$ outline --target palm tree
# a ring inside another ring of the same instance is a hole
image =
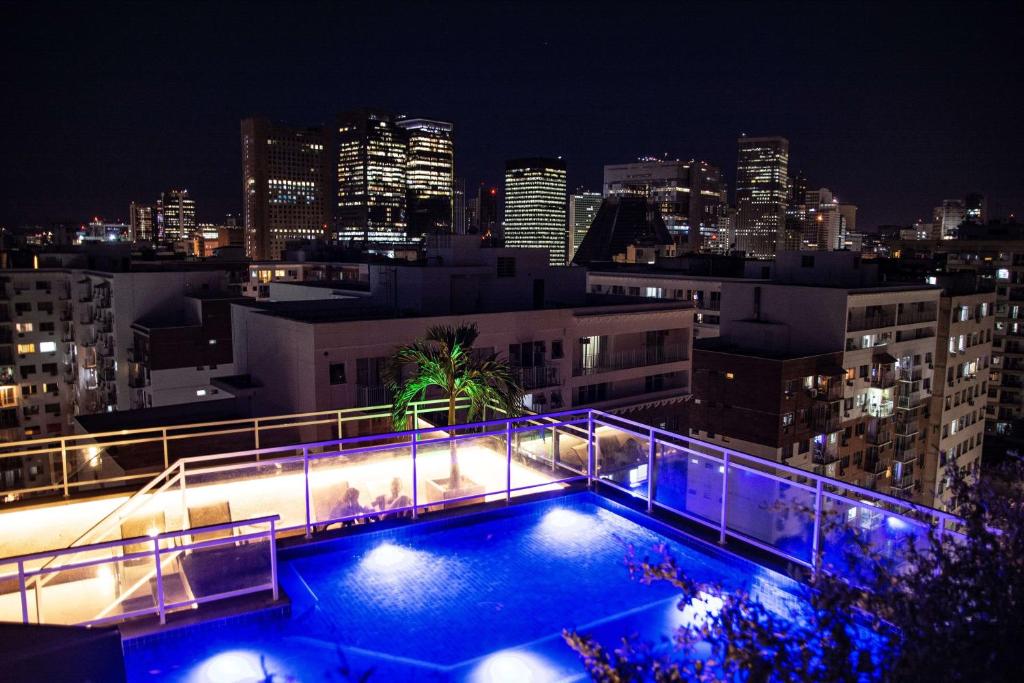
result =
[[[455,426],[457,401],[462,398],[469,399],[467,421],[471,421],[489,405],[498,407],[510,417],[520,413],[523,392],[508,363],[493,353],[483,357],[471,352],[479,333],[476,324],[461,324],[457,326],[435,326],[428,329],[424,337],[395,350],[385,370],[386,385],[393,393],[392,421],[396,430],[405,429],[409,405],[418,398],[422,399],[428,389],[437,388],[448,399],[447,426]],[[451,467],[448,485],[449,489],[459,489],[461,482],[455,441],[451,441]],[[412,365],[412,372],[404,371]]]

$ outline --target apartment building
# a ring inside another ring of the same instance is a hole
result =
[[[893,257],[909,263],[926,261],[932,270],[951,273],[971,272],[979,283],[995,288],[995,316],[992,345],[992,358],[988,381],[988,402],[986,408],[986,428],[989,432],[1004,435],[1012,433],[1015,423],[1024,418],[1024,300],[1024,224],[990,223],[984,226],[967,223],[960,228],[958,239],[891,242],[888,249]]]
[[[270,285],[277,282],[300,283],[315,283],[341,281],[348,283],[368,282],[368,264],[356,262],[316,262],[272,261],[268,262],[253,262],[248,269],[248,279],[241,285],[241,292],[243,296],[259,300],[270,299]]]
[[[851,253],[837,252],[826,254],[780,253],[773,282],[733,282],[723,284],[720,340],[702,340],[694,346],[694,406],[690,426],[692,435],[743,449],[904,498],[924,500],[925,460],[938,456],[927,449],[928,407],[933,386],[941,288],[928,285],[888,285],[877,282],[877,271]],[[758,430],[734,417],[744,411],[765,413],[778,423]],[[772,398],[760,396],[758,377],[771,378]],[[730,390],[733,380],[747,391]],[[726,381],[712,379],[720,372]],[[764,400],[774,407],[766,411]]]
[[[587,271],[587,292],[597,294],[682,301],[691,301],[694,307],[694,338],[708,338],[717,337],[719,333],[721,302],[721,291],[723,282],[744,281],[752,278],[692,274],[688,272],[676,272],[666,269],[654,269],[622,267]]]
[[[265,389],[257,398],[257,411],[266,414],[385,404],[391,400],[381,374],[393,350],[422,336],[430,326],[475,322],[481,333],[475,348],[509,359],[527,393],[526,406],[541,411],[583,405],[609,409],[630,409],[634,415],[654,416],[657,423],[669,425],[679,414],[678,405],[689,392],[693,310],[687,303],[663,302],[616,305],[587,305],[465,314],[401,316],[388,309],[343,302],[290,302],[257,306],[235,305],[233,337],[237,370]]]
[[[933,506],[949,509],[953,503],[948,494],[948,468],[955,465],[969,476],[977,472],[980,466],[985,428],[985,417],[988,400],[995,315],[995,292],[978,286],[973,277],[966,279],[947,277],[939,279],[944,288],[939,308],[937,345],[934,360],[934,378],[927,443],[929,454],[924,460],[923,484],[925,501],[931,495]],[[1021,386],[1020,379],[1009,376],[1002,380],[1007,387]]]

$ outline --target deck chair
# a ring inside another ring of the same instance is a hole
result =
[[[230,505],[228,501],[219,501],[210,504],[188,508],[189,528],[193,528],[232,522]],[[234,535],[234,529],[228,528],[219,530],[198,532],[192,534],[192,543],[218,539],[228,538]]]

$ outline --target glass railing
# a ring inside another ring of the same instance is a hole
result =
[[[440,427],[417,418],[418,429],[180,458],[131,497],[113,506],[98,522],[61,537],[60,550],[0,559],[1,583],[0,612],[21,609],[21,620],[49,623],[101,623],[139,614],[159,613],[267,584],[253,580],[225,587],[192,579],[187,560],[203,540],[220,541],[227,563],[255,523],[273,517],[273,533],[312,536],[329,529],[416,518],[426,513],[481,503],[509,502],[515,497],[536,492],[557,492],[581,484],[617,490],[646,503],[647,511],[664,510],[714,530],[722,543],[735,539],[814,571],[831,566],[850,532],[868,536],[878,554],[897,562],[906,543],[917,543],[932,529],[951,534],[960,521],[953,515],[818,474],[591,409],[580,409]],[[79,579],[77,569],[90,569],[79,578],[95,580],[99,565],[110,565],[104,574],[138,576],[138,580],[103,584],[106,609],[61,612],[60,586]],[[173,564],[168,574],[177,574],[174,598],[154,596],[151,580]],[[215,524],[239,526],[226,540],[208,534]],[[41,533],[71,522],[63,518],[38,529]],[[72,504],[37,508],[58,515]]]
[[[34,624],[87,625],[105,624],[155,614],[163,625],[169,612],[198,608],[200,604],[263,592],[270,593],[275,601],[279,598],[276,562],[276,515],[266,515],[245,520],[196,525],[184,531],[164,532],[159,517],[131,518],[121,527],[137,535],[84,546],[0,559],[0,621]]]

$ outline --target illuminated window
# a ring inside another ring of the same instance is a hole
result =
[[[16,323],[16,331],[19,333],[28,333],[33,331],[33,323],[29,322],[22,323]]]
[[[207,392],[206,389],[200,389],[196,391],[196,395],[201,397],[202,396],[206,396]]]
[[[22,344],[17,344],[17,354],[27,354],[36,352],[36,345],[33,343],[26,343]]]
[[[50,341],[46,341],[39,344],[39,351],[43,353],[49,353],[56,352],[56,342]]]
[[[733,380],[734,378],[734,373],[732,372],[726,372],[724,377],[728,380]]]

